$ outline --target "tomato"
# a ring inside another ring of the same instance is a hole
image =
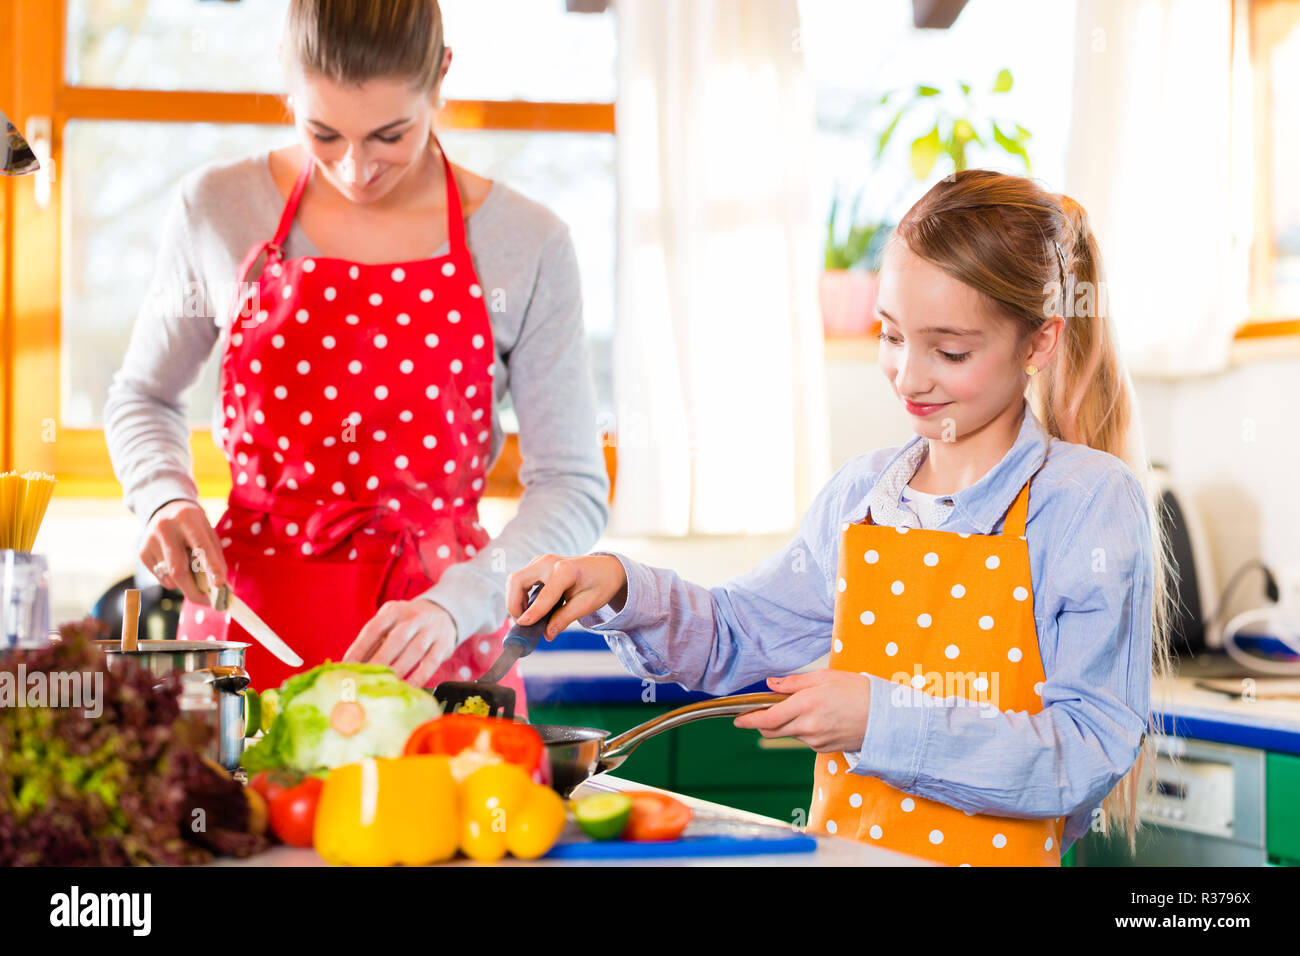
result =
[[[269,806],[281,792],[299,782],[301,778],[300,774],[295,772],[266,770],[258,773],[249,780],[248,787],[261,795]]]
[[[665,794],[648,791],[630,791],[625,794],[632,800],[632,807],[628,823],[622,834],[622,839],[634,841],[671,841],[679,838],[691,820],[692,810],[683,803]]]
[[[299,784],[284,789],[269,802],[269,813],[272,832],[284,843],[292,846],[309,847],[313,846],[313,834],[316,812],[323,784],[319,777],[307,776]]]
[[[482,734],[486,733],[490,749],[507,762],[519,766],[531,775],[539,769],[545,748],[538,732],[531,726],[509,720],[464,714],[447,714],[425,723],[415,729],[407,740],[404,750],[404,755],[427,754],[439,754],[455,756],[477,744]]]

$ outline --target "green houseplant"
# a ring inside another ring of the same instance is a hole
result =
[[[924,182],[932,177],[942,158],[947,174],[967,168],[967,150],[972,142],[984,149],[991,143],[1022,163],[1027,173],[1032,167],[1026,146],[1032,134],[1020,124],[993,115],[973,96],[971,84],[960,82],[951,90],[925,84],[885,92],[878,103],[880,107],[896,106],[894,115],[878,139],[873,161],[878,169],[900,123],[929,130],[914,138],[908,146],[908,167],[915,181]],[[823,273],[818,287],[825,333],[829,336],[860,336],[875,329],[873,315],[880,259],[894,223],[876,220],[860,221],[858,209],[870,183],[858,191],[845,217],[839,197],[833,198],[827,222]],[[1012,72],[1005,68],[999,71],[988,93],[1005,94],[1013,88]]]

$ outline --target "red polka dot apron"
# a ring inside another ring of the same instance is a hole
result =
[[[1044,675],[1034,620],[1029,555],[1025,534],[1029,489],[1028,481],[1010,508],[1000,534],[984,535],[877,525],[870,520],[845,527],[841,540],[830,668],[876,674],[935,697],[959,697],[970,706],[988,705],[1023,715],[1039,712]],[[809,828],[953,865],[1057,865],[1065,819],[1017,819],[967,811],[898,790],[879,779],[849,772],[843,752],[817,755]],[[993,787],[1015,787],[1015,779],[988,781]]]
[[[284,259],[284,245],[313,166],[308,159],[284,208],[275,237],[251,248],[239,270],[238,287],[246,294],[222,333],[220,441],[233,473],[228,506],[218,525],[232,589],[304,658],[304,669],[341,656],[385,600],[410,600],[431,587],[447,567],[470,558],[490,540],[477,514],[490,455],[494,352],[489,316],[466,241],[460,198],[450,166],[443,155],[448,213],[448,254],[400,263],[366,264],[326,257]],[[276,686],[296,670],[276,659],[225,614],[185,601],[178,633],[184,640],[248,640],[247,668],[257,688]],[[507,625],[464,641],[430,680],[478,678],[498,655]],[[514,671],[501,682],[513,687],[524,714],[523,683]],[[263,254],[267,259],[255,283],[248,279]]]

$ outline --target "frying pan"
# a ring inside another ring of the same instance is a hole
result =
[[[651,737],[694,721],[711,717],[734,716],[754,710],[766,708],[785,699],[788,695],[766,692],[727,696],[697,702],[670,711],[612,737],[609,732],[601,729],[560,725],[532,725],[542,737],[551,768],[551,787],[566,799],[575,788],[593,775],[615,769],[623,763],[636,747]]]

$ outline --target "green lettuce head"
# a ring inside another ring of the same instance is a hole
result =
[[[388,666],[356,663],[326,663],[289,679],[281,686],[278,711],[265,737],[245,751],[243,765],[249,772],[285,768],[308,772],[331,768],[373,757],[400,757],[408,737],[416,727],[440,715],[441,707],[431,694],[402,681]]]

